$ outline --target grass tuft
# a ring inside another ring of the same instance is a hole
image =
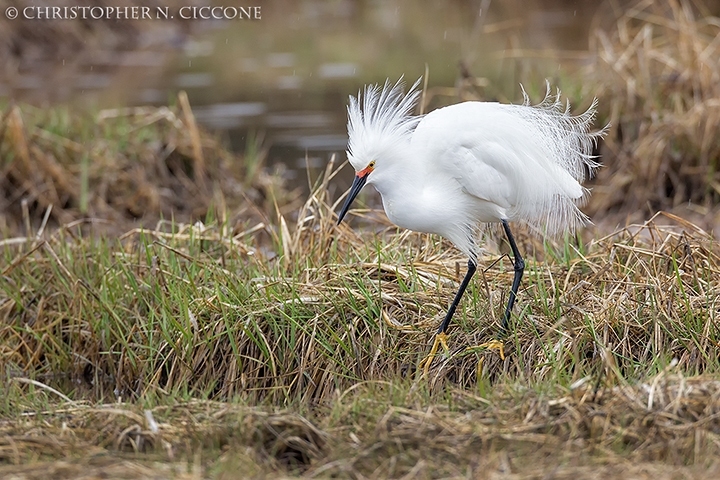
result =
[[[167,395],[225,400],[237,397],[275,405],[330,402],[336,393],[360,381],[417,378],[416,368],[464,272],[464,262],[451,247],[426,235],[392,229],[371,236],[345,224],[335,227],[336,218],[327,191],[336,171],[332,162],[303,206],[294,225],[233,236],[226,225],[162,223],[157,230],[135,229],[115,240],[87,238],[67,227],[45,238],[5,245],[0,305],[1,368],[9,374],[42,382],[77,400],[101,401],[154,399]],[[533,385],[567,385],[588,376],[610,386],[636,382],[662,371],[671,362],[688,375],[718,372],[718,246],[703,230],[665,213],[678,227],[658,226],[656,218],[593,241],[581,252],[570,238],[549,247],[545,260],[530,261],[506,350],[505,362],[494,353],[470,348],[493,339],[499,333],[498,320],[513,275],[510,263],[489,252],[480,264],[486,266],[459,310],[449,356],[435,360],[429,379],[434,388],[450,385],[472,388],[481,376],[492,381],[516,378]],[[273,252],[263,248],[263,234],[275,239]],[[533,242],[521,233],[520,242]]]
[[[588,68],[588,78],[592,78],[593,94],[604,99],[603,111],[612,126],[605,140],[604,167],[599,172],[590,207],[595,212],[638,212],[649,216],[661,209],[669,209],[691,202],[703,210],[717,204],[720,199],[720,143],[716,134],[720,127],[720,47],[720,19],[709,14],[702,2],[673,0],[666,2],[641,1],[621,11],[613,28],[596,30],[591,37],[591,49],[595,59]]]

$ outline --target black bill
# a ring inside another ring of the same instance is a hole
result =
[[[362,176],[358,175],[355,178],[353,182],[345,202],[338,216],[338,225],[339,225],[349,209],[353,201],[365,185],[367,178],[367,174]]]

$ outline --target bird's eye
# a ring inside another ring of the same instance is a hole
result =
[[[374,160],[370,162],[368,166],[370,168],[374,168],[375,166],[375,162]]]

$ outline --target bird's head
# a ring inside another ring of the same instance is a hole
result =
[[[411,87],[407,94],[403,93],[403,85],[402,78],[392,85],[388,80],[382,87],[378,85],[368,85],[355,97],[351,96],[348,108],[348,159],[355,169],[356,175],[343,207],[339,214],[338,224],[341,222],[355,198],[367,183],[373,184],[382,192],[382,185],[393,176],[397,158],[404,152],[414,129],[422,117],[411,114],[419,95],[418,87],[420,79]]]

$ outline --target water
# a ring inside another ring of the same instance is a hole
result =
[[[25,38],[14,70],[6,66],[0,82],[0,96],[36,103],[66,101],[97,107],[168,103],[180,89],[187,91],[199,123],[224,134],[233,149],[244,152],[247,141],[261,135],[269,148],[268,163],[285,163],[287,175],[305,182],[304,168],[321,169],[334,152],[345,158],[347,97],[366,83],[404,76],[411,82],[429,70],[429,86],[454,86],[462,60],[473,76],[485,76],[495,88],[487,96],[517,101],[519,97],[518,78],[521,69],[548,71],[548,60],[541,57],[520,62],[512,59],[520,49],[581,49],[586,47],[588,25],[595,8],[593,2],[460,1],[295,1],[287,0],[262,5],[262,19],[253,21],[124,22],[102,26],[91,24],[91,35],[71,21],[41,23],[51,38]],[[15,22],[5,36],[24,36]],[[572,61],[549,60],[558,71]],[[97,35],[104,39],[96,46],[84,36]]]

